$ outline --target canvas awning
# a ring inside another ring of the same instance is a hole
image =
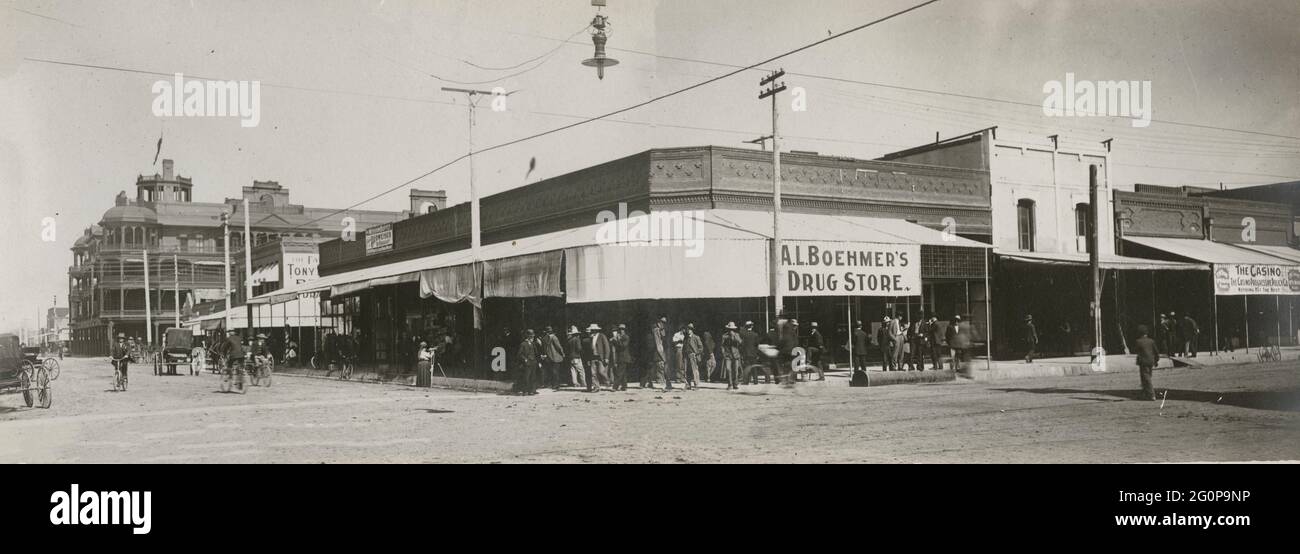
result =
[[[1283,259],[1295,264],[1300,264],[1300,249],[1298,249],[1282,246],[1235,245],[1241,248],[1265,254]]]
[[[1100,268],[1111,270],[1197,270],[1208,271],[1211,267],[1207,264],[1178,262],[1121,256],[1112,254],[1102,254],[1099,258]],[[1088,267],[1090,263],[1089,255],[1085,253],[1008,252],[996,251],[997,255],[1000,259],[1017,262],[1047,265],[1081,267]]]
[[[1294,265],[1295,262],[1276,256],[1239,246],[1199,239],[1166,238],[1158,237],[1124,237],[1125,241],[1169,253],[1174,255],[1207,263],[1218,264]]]

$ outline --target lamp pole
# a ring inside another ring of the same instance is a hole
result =
[[[224,329],[227,333],[231,328],[232,321],[231,308],[231,296],[232,292],[230,268],[230,237],[229,222],[230,214],[223,211],[222,216],[224,265],[225,301],[225,316]]]
[[[243,198],[244,218],[244,242],[243,247],[245,256],[245,296],[247,337],[252,340],[253,334],[253,308],[251,302],[253,295],[253,290],[251,260],[251,249],[253,245],[253,240],[251,234],[251,225],[248,198]]]
[[[474,161],[474,129],[476,125],[475,111],[479,96],[493,96],[499,92],[481,90],[443,87],[441,91],[465,94],[467,98],[469,120],[468,143],[469,184],[471,221],[471,252],[473,261],[480,260],[481,236],[480,202],[475,180]],[[508,96],[518,91],[499,93]]]

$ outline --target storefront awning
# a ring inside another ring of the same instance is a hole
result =
[[[1197,239],[1166,238],[1156,237],[1124,237],[1125,241],[1172,254],[1178,256],[1206,263],[1219,264],[1293,265],[1295,262],[1247,248],[1234,245]]]
[[[1242,248],[1280,258],[1288,261],[1294,264],[1300,264],[1300,249],[1280,246],[1236,245]]]
[[[1207,271],[1211,269],[1208,264],[1177,262],[1129,257],[1110,254],[1102,254],[1099,260],[1101,269],[1114,270],[1140,270],[1144,271],[1161,270],[1196,270]],[[1090,263],[1089,255],[1077,253],[1013,252],[1005,252],[997,251],[997,256],[1001,259],[1017,262],[1048,265],[1082,267],[1088,267]]]

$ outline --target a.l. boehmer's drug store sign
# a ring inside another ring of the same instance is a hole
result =
[[[1216,294],[1228,296],[1235,295],[1300,295],[1300,266],[1243,264],[1215,264],[1214,275]]]
[[[782,242],[779,279],[786,295],[802,296],[919,296],[921,289],[920,260],[920,246],[913,244],[889,244],[809,241],[791,240]]]

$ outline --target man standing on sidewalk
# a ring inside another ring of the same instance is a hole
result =
[[[943,340],[938,323],[937,317],[931,316],[926,324],[925,331],[928,345],[930,350],[929,354],[931,358],[932,366],[933,370],[942,370],[943,352]]]
[[[1179,327],[1182,343],[1181,349],[1184,354],[1191,357],[1197,357],[1199,328],[1195,320],[1191,318],[1190,314],[1185,314]]]
[[[591,378],[588,388],[589,392],[600,392],[602,386],[610,384],[608,367],[611,357],[611,347],[608,339],[603,333],[599,325],[593,323],[587,328],[588,336],[586,343],[586,350],[588,366],[591,374]]]
[[[823,364],[826,345],[825,338],[821,333],[817,322],[813,321],[810,325],[811,331],[808,340],[808,354],[810,364],[814,366],[818,374],[818,381],[825,381]]]
[[[1170,312],[1167,318],[1163,319],[1161,324],[1165,340],[1165,348],[1164,352],[1166,357],[1173,358],[1179,348],[1178,343],[1176,319],[1176,312]]]
[[[867,357],[867,353],[869,341],[869,335],[863,328],[863,321],[856,321],[852,339],[853,360],[852,365],[854,371],[866,371]]]
[[[889,331],[891,339],[892,356],[891,360],[893,370],[903,371],[905,346],[906,342],[906,328],[901,316],[892,318],[889,322]]]
[[[758,384],[758,376],[756,371],[751,371],[751,368],[758,363],[759,350],[758,352],[759,335],[753,329],[754,323],[751,321],[746,321],[744,330],[740,331],[742,364],[740,380],[741,384]]]
[[[518,349],[518,358],[520,365],[520,375],[517,387],[519,395],[537,395],[537,389],[535,379],[538,368],[538,357],[537,344],[533,329],[527,329],[524,334],[524,338]]]
[[[698,389],[700,381],[700,370],[704,349],[702,340],[695,332],[693,323],[687,325],[683,342],[685,367],[686,366],[685,378],[687,390]]]
[[[563,381],[562,374],[562,369],[565,362],[565,354],[563,346],[550,325],[544,328],[545,336],[542,342],[542,354],[546,368],[545,385],[550,387],[554,390],[559,390]]]
[[[725,327],[725,331],[721,339],[724,379],[727,384],[727,390],[735,390],[739,388],[740,380],[740,371],[739,364],[742,358],[741,351],[742,338],[734,322],[729,322]]]
[[[1026,315],[1024,327],[1024,340],[1027,348],[1026,359],[1026,363],[1032,363],[1039,340],[1033,320],[1032,315]]]
[[[1137,329],[1139,337],[1135,343],[1134,349],[1137,356],[1137,362],[1139,366],[1142,391],[1141,400],[1156,400],[1152,382],[1152,372],[1159,359],[1159,355],[1155,341],[1148,336],[1148,328],[1144,325],[1139,325]]]
[[[667,317],[661,317],[656,322],[648,338],[647,355],[648,366],[642,376],[641,386],[643,389],[652,387],[656,378],[664,379],[666,390],[672,390],[672,377],[668,364],[668,351],[664,345],[667,338]]]
[[[613,355],[613,381],[612,386],[614,391],[627,391],[627,372],[631,362],[630,338],[625,324],[618,324],[610,343]]]
[[[570,326],[568,341],[566,346],[571,382],[575,387],[588,388],[585,376],[585,370],[582,357],[583,353],[583,342],[581,338],[581,334],[576,326]]]
[[[891,323],[891,319],[887,314],[882,320],[881,324],[876,334],[877,344],[882,357],[882,371],[891,371],[893,368],[893,338],[890,329]]]

